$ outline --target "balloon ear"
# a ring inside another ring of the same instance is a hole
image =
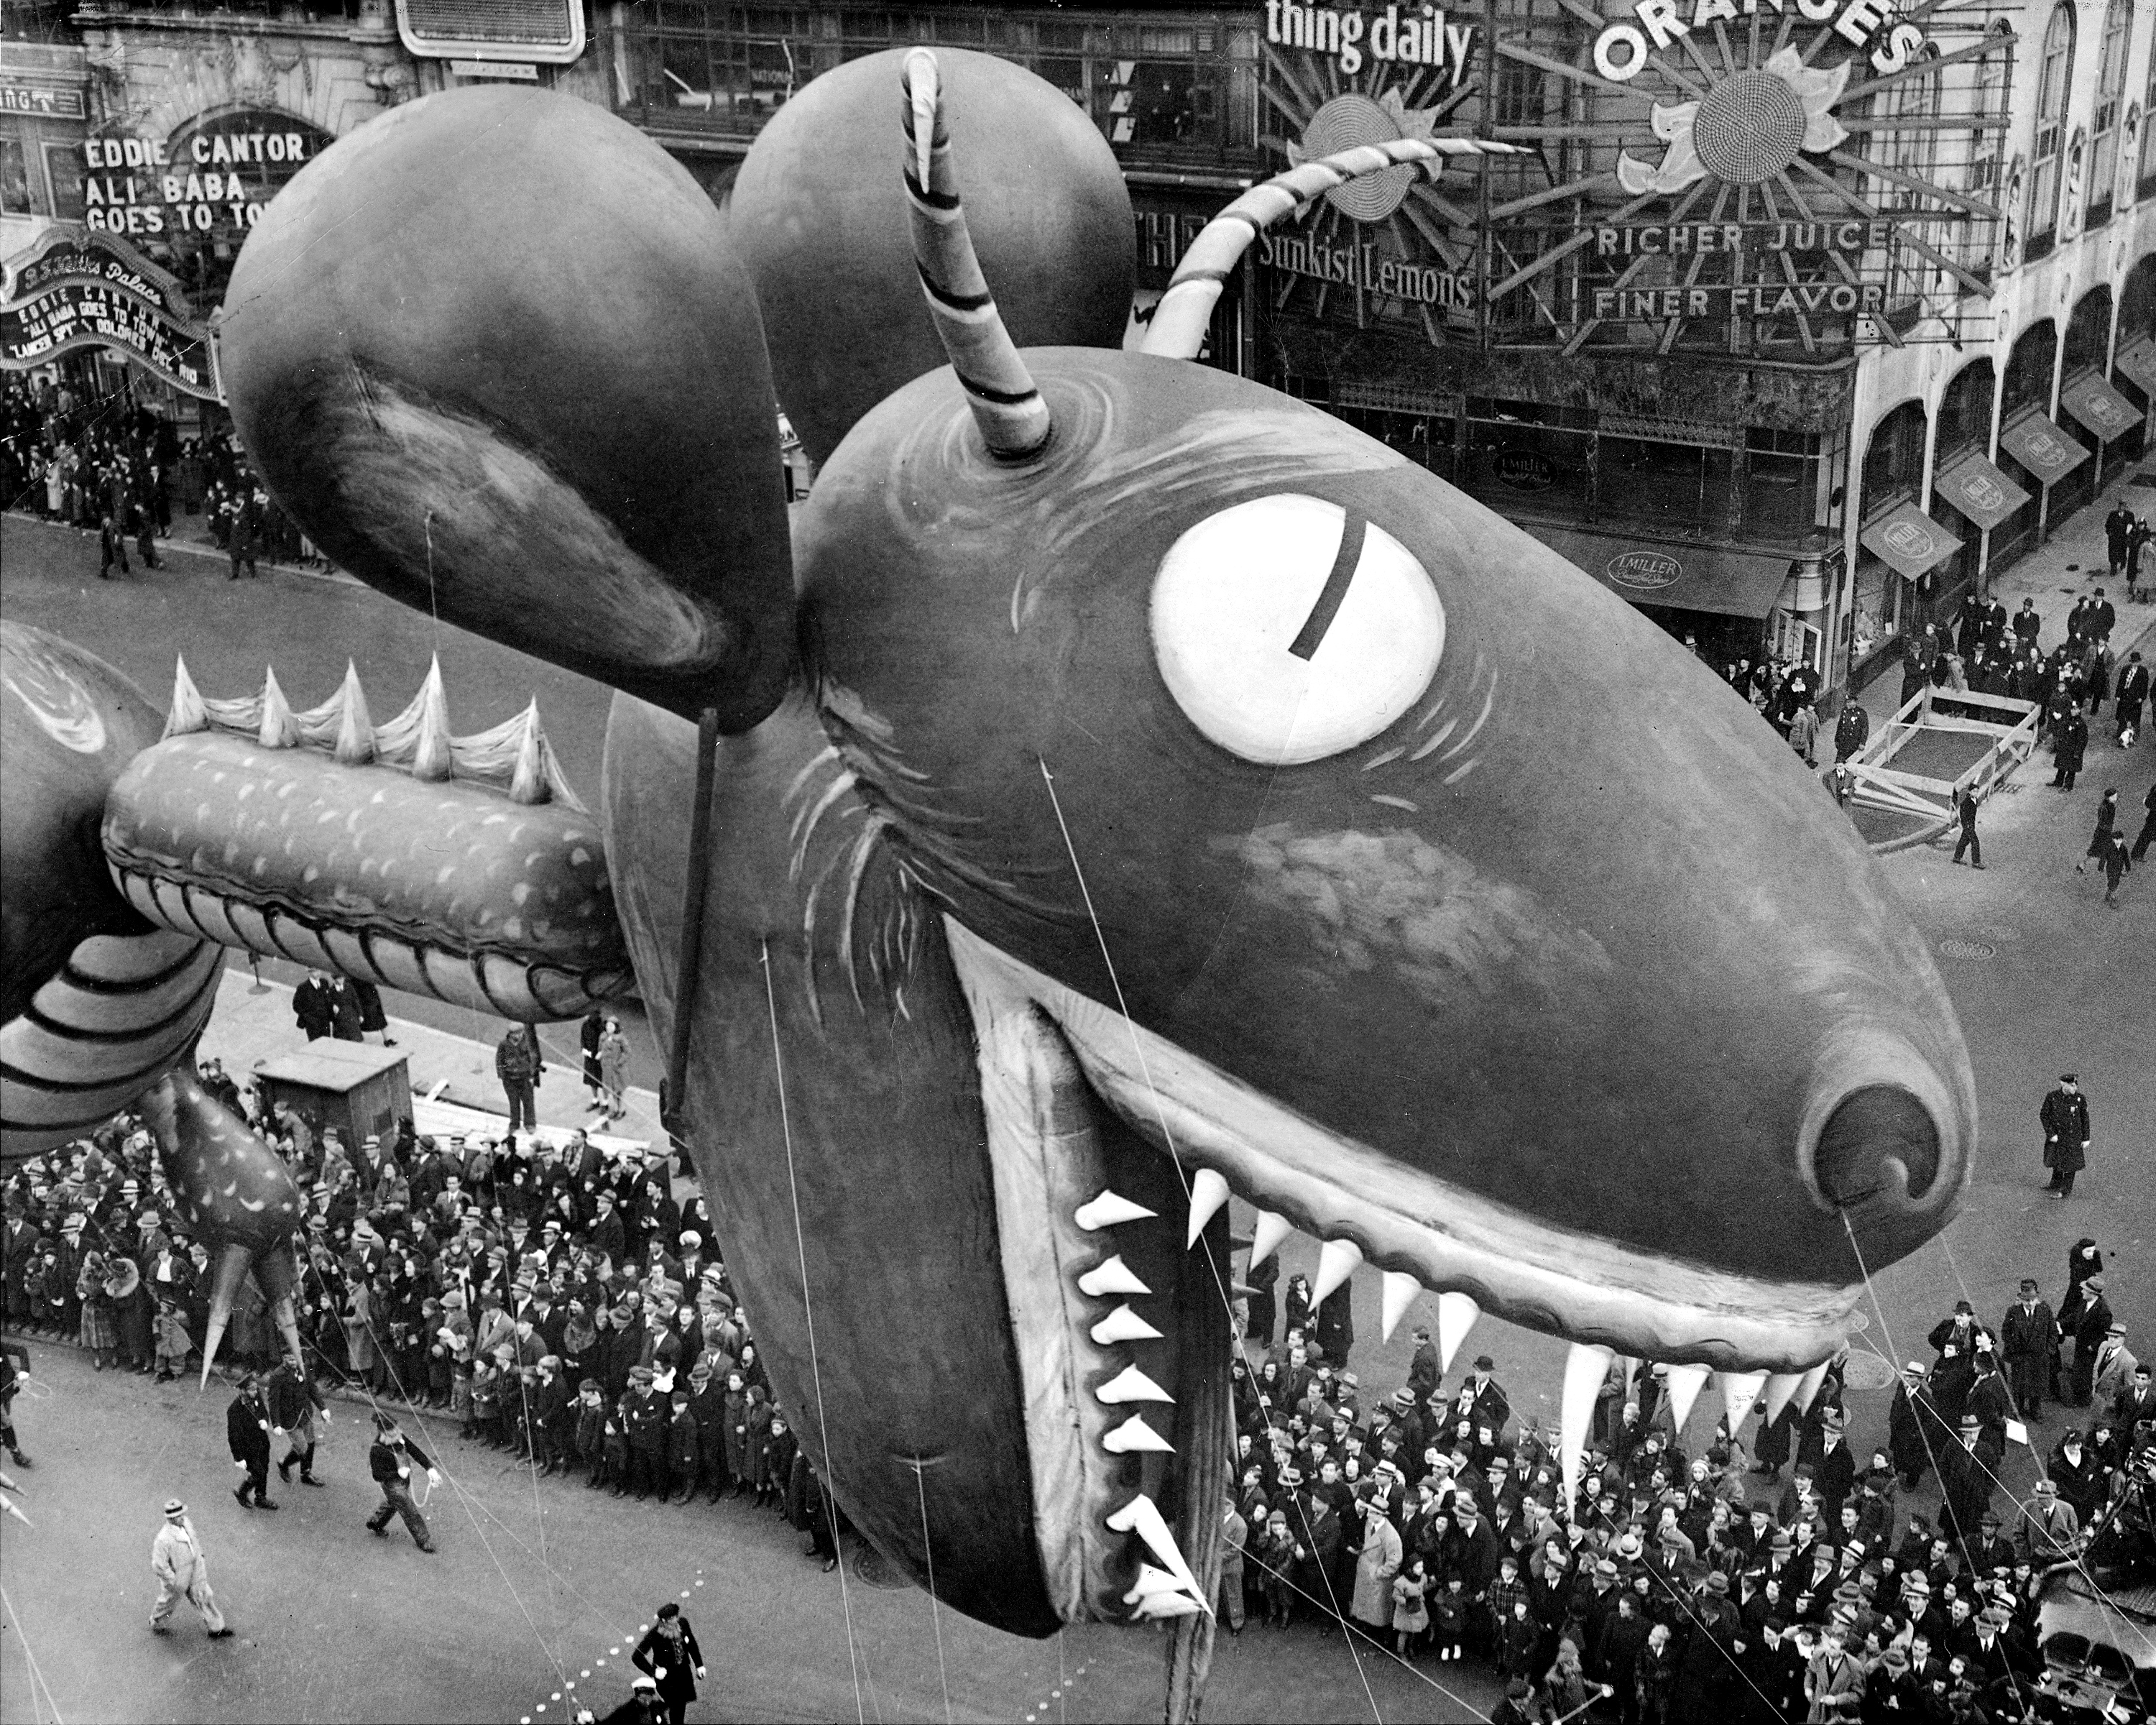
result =
[[[770,336],[778,398],[809,453],[820,465],[862,415],[905,384],[950,362],[926,308],[909,231],[907,199],[897,172],[903,50],[889,50],[850,62],[817,77],[772,116],[742,164],[726,204],[731,229],[756,285]],[[1015,347],[1086,346],[1119,349],[1131,317],[1135,229],[1128,194],[1113,151],[1081,109],[1034,74],[991,54],[939,48],[935,55],[973,246]]]
[[[393,110],[337,144],[292,180],[249,237],[226,296],[220,357],[240,440],[279,501],[336,562],[393,598],[686,715],[716,707],[724,730],[745,730],[775,705],[793,665],[793,600],[774,405],[756,298],[716,208],[686,172],[626,123],[574,98],[495,86],[444,91]]]

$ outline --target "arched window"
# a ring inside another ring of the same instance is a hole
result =
[[[2074,47],[2074,13],[2071,0],[2062,0],[2054,9],[2046,35],[2040,63],[2036,95],[2036,121],[2029,184],[2024,258],[2031,261],[2048,254],[2055,243]]]
[[[2092,228],[2108,220],[2112,207],[2125,103],[2132,0],[2111,0],[2105,22],[2092,129],[2092,151],[2086,225]]]

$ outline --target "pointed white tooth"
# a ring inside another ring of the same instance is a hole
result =
[[[1821,1361],[1808,1369],[1799,1378],[1792,1399],[1800,1416],[1807,1413],[1823,1384],[1829,1362]]]
[[[1727,1427],[1732,1437],[1738,1435],[1743,1424],[1748,1416],[1767,1380],[1764,1372],[1723,1373],[1718,1376],[1724,1397]]]
[[[1463,1292],[1445,1291],[1438,1296],[1438,1326],[1441,1370],[1449,1373],[1455,1354],[1479,1317],[1481,1309],[1472,1298]]]
[[[1180,1592],[1183,1584],[1175,1577],[1166,1571],[1141,1562],[1137,1584],[1122,1596],[1123,1604],[1135,1605],[1145,1598],[1157,1594]]]
[[[1193,1599],[1203,1601],[1204,1594],[1156,1504],[1147,1495],[1140,1492],[1122,1508],[1106,1517],[1106,1525],[1113,1531],[1122,1532],[1136,1532],[1162,1566],[1178,1577]],[[1210,1604],[1201,1604],[1201,1608],[1212,1615]]]
[[[1249,1265],[1255,1268],[1272,1254],[1293,1230],[1285,1217],[1274,1213],[1260,1212],[1255,1219]]]
[[[1710,1374],[1710,1368],[1699,1364],[1671,1364],[1668,1369],[1666,1382],[1676,1430],[1681,1435],[1700,1392]]]
[[[1096,1197],[1078,1208],[1073,1217],[1080,1229],[1091,1231],[1156,1216],[1158,1213],[1125,1198],[1106,1188]]]
[[[1134,1414],[1102,1439],[1103,1447],[1113,1454],[1147,1452],[1173,1453],[1173,1446],[1152,1430],[1140,1414]]]
[[[1151,1594],[1141,1600],[1133,1615],[1136,1619],[1167,1619],[1199,1614],[1204,1608],[1195,1599],[1182,1592]]]
[[[1348,1279],[1354,1268],[1363,1261],[1362,1250],[1350,1240],[1329,1240],[1323,1244],[1312,1291],[1313,1305],[1320,1305]]]
[[[1562,1465],[1567,1504],[1576,1503],[1588,1436],[1596,1403],[1614,1356],[1611,1349],[1599,1345],[1573,1344],[1568,1355],[1563,1387],[1560,1417]]]
[[[1137,1314],[1129,1304],[1124,1303],[1091,1327],[1090,1334],[1096,1343],[1105,1346],[1122,1343],[1161,1338],[1163,1333]]]
[[[1419,1281],[1412,1275],[1398,1271],[1386,1271],[1383,1276],[1381,1317],[1382,1339],[1388,1341],[1414,1300],[1423,1291]]]
[[[1077,1286],[1086,1295],[1096,1297],[1111,1295],[1146,1295],[1152,1291],[1125,1264],[1120,1255],[1116,1255],[1078,1278]]]
[[[1229,1198],[1229,1189],[1224,1177],[1211,1168],[1200,1169],[1193,1178],[1190,1190],[1187,1247],[1194,1247],[1209,1222]]]
[[[1173,1403],[1173,1398],[1135,1365],[1132,1365],[1096,1390],[1096,1399],[1106,1404],[1140,1402]]]
[[[1770,1425],[1778,1418],[1794,1394],[1801,1373],[1778,1373],[1770,1375],[1766,1381],[1762,1399],[1763,1417]]]

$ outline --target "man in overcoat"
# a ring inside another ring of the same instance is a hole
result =
[[[2061,1200],[2071,1195],[2076,1175],[2084,1166],[2092,1135],[2090,1114],[2087,1100],[2079,1087],[2076,1073],[2062,1073],[2058,1086],[2046,1096],[2040,1111],[2040,1120],[2044,1136],[2043,1163],[2053,1171],[2047,1190]]]
[[[2044,1389],[2056,1350],[2058,1333],[2054,1313],[2040,1296],[2038,1282],[2033,1278],[2021,1279],[2019,1301],[2006,1311],[1999,1327],[2001,1350],[2014,1399],[2024,1420],[2039,1420]]]
[[[244,1479],[234,1494],[243,1507],[248,1507],[250,1492],[255,1507],[275,1511],[278,1506],[266,1496],[266,1481],[271,1459],[271,1422],[259,1379],[251,1373],[243,1379],[240,1389],[228,1408],[228,1443],[234,1464],[244,1471]]]

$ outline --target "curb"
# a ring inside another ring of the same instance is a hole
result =
[[[258,562],[258,568],[264,572],[351,585],[363,585],[354,577],[332,565],[323,569],[265,560]],[[171,552],[223,563],[229,559],[213,545],[168,536],[156,542],[160,557]],[[84,534],[87,531],[22,510],[0,511],[8,519],[64,533]]]

